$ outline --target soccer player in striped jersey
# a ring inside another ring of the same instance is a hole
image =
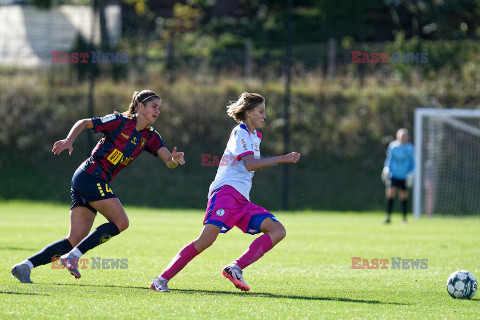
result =
[[[382,179],[386,186],[386,211],[387,215],[385,223],[390,223],[393,206],[397,191],[397,188],[400,189],[398,193],[401,204],[403,216],[403,224],[406,225],[407,221],[408,189],[412,186],[415,166],[414,149],[413,145],[409,141],[408,129],[402,128],[397,131],[396,140],[390,143],[386,152],[386,159],[384,163],[384,167],[382,173]]]
[[[135,159],[143,150],[161,158],[169,168],[174,168],[179,164],[184,165],[184,153],[174,148],[172,153],[166,148],[160,135],[151,125],[155,122],[160,112],[161,100],[157,94],[150,90],[144,90],[133,94],[132,100],[127,111],[123,113],[116,113],[97,118],[83,119],[76,122],[65,139],[54,142],[52,151],[56,156],[68,149],[70,155],[73,150],[73,144],[79,134],[86,129],[93,129],[94,133],[103,132],[103,138],[99,141],[88,159],[82,163],[73,175],[71,187],[70,231],[67,237],[49,245],[39,252],[13,267],[11,271],[12,275],[23,283],[32,283],[30,278],[31,270],[38,266],[47,264],[60,257],[60,261],[77,279],[81,276],[78,270],[78,259],[89,250],[107,241],[129,227],[129,220],[122,205],[111,187],[110,183],[118,173]],[[98,211],[109,221],[97,228],[89,234]]]
[[[210,186],[208,194],[208,201],[202,230],[200,236],[180,250],[160,276],[154,279],[151,283],[150,288],[156,291],[169,292],[167,283],[196,256],[213,244],[219,233],[225,233],[235,226],[245,233],[253,234],[264,233],[254,240],[246,251],[235,261],[223,268],[222,274],[241,290],[246,291],[250,289],[242,275],[242,270],[256,261],[283,239],[286,234],[284,226],[276,219],[274,215],[262,207],[250,202],[249,197],[255,170],[264,169],[282,163],[298,163],[301,154],[294,152],[285,155],[260,159],[260,145],[262,136],[258,129],[262,128],[266,119],[265,108],[265,100],[261,95],[254,93],[242,93],[237,101],[227,106],[227,114],[239,123],[231,132],[224,154],[220,162],[215,179]]]

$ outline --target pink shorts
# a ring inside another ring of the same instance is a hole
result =
[[[223,185],[212,193],[207,204],[206,214],[203,224],[212,224],[221,228],[221,232],[225,233],[235,226],[236,226],[245,233],[254,234],[259,233],[261,224],[266,218],[270,218],[274,221],[278,222],[274,215],[265,209],[249,201],[233,187],[229,185]]]

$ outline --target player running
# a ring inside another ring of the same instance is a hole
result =
[[[408,140],[409,138],[407,129],[402,128],[397,131],[396,140],[391,142],[388,147],[386,154],[386,158],[382,174],[382,179],[386,186],[386,191],[387,215],[385,223],[391,223],[391,215],[396,194],[397,188],[400,188],[399,193],[399,197],[401,201],[403,216],[403,224],[406,225],[407,221],[408,187],[409,188],[413,185],[414,164],[414,147]]]
[[[301,154],[295,152],[266,159],[260,159],[260,145],[262,136],[258,129],[262,128],[266,119],[265,108],[265,99],[259,94],[246,92],[241,94],[237,101],[227,106],[227,114],[239,123],[232,131],[215,177],[209,188],[206,212],[203,229],[199,237],[180,250],[160,276],[152,280],[150,288],[156,291],[169,292],[167,283],[190,262],[193,258],[213,244],[219,233],[225,233],[235,226],[245,233],[256,234],[260,232],[265,233],[254,240],[246,251],[235,261],[223,268],[222,273],[229,280],[239,289],[247,292],[250,288],[242,277],[242,270],[256,261],[283,239],[286,234],[284,226],[267,210],[249,201],[249,195],[252,185],[254,171],[267,168],[282,163],[298,163]]]
[[[57,156],[67,149],[71,155],[73,149],[73,144],[78,135],[85,129],[92,129],[96,133],[101,132],[105,135],[98,143],[87,160],[81,164],[73,175],[71,187],[70,231],[67,237],[49,245],[41,251],[11,268],[11,274],[23,283],[32,283],[30,276],[32,268],[50,263],[59,256],[62,265],[66,267],[75,278],[80,278],[78,267],[78,259],[89,250],[107,241],[129,227],[129,221],[122,205],[110,185],[114,177],[143,151],[147,151],[155,156],[159,156],[169,168],[174,168],[179,164],[184,165],[184,153],[173,149],[172,153],[165,147],[162,139],[158,132],[150,125],[154,123],[160,112],[161,100],[155,92],[148,90],[133,93],[132,100],[127,111],[122,114],[118,113],[107,115],[101,118],[83,119],[76,122],[65,139],[54,142],[52,152]],[[89,234],[95,219],[97,210],[109,221],[97,228]]]

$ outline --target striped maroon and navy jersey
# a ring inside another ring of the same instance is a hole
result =
[[[164,146],[163,140],[159,134],[154,128],[147,126],[144,130],[138,131],[135,129],[136,121],[136,116],[126,116],[122,114],[113,114],[102,117],[92,118],[94,133],[102,132],[104,136],[97,144],[90,156],[82,165],[82,169],[91,175],[99,176],[109,182],[124,168],[129,164],[144,150],[145,150],[156,156],[159,149]]]

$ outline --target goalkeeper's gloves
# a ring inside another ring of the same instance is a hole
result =
[[[391,174],[389,168],[390,167],[384,167],[381,174],[381,179],[383,183],[387,183],[387,181],[391,178]]]
[[[413,187],[414,179],[414,172],[409,172],[411,173],[407,174],[406,179],[406,185],[408,188],[412,188]]]

